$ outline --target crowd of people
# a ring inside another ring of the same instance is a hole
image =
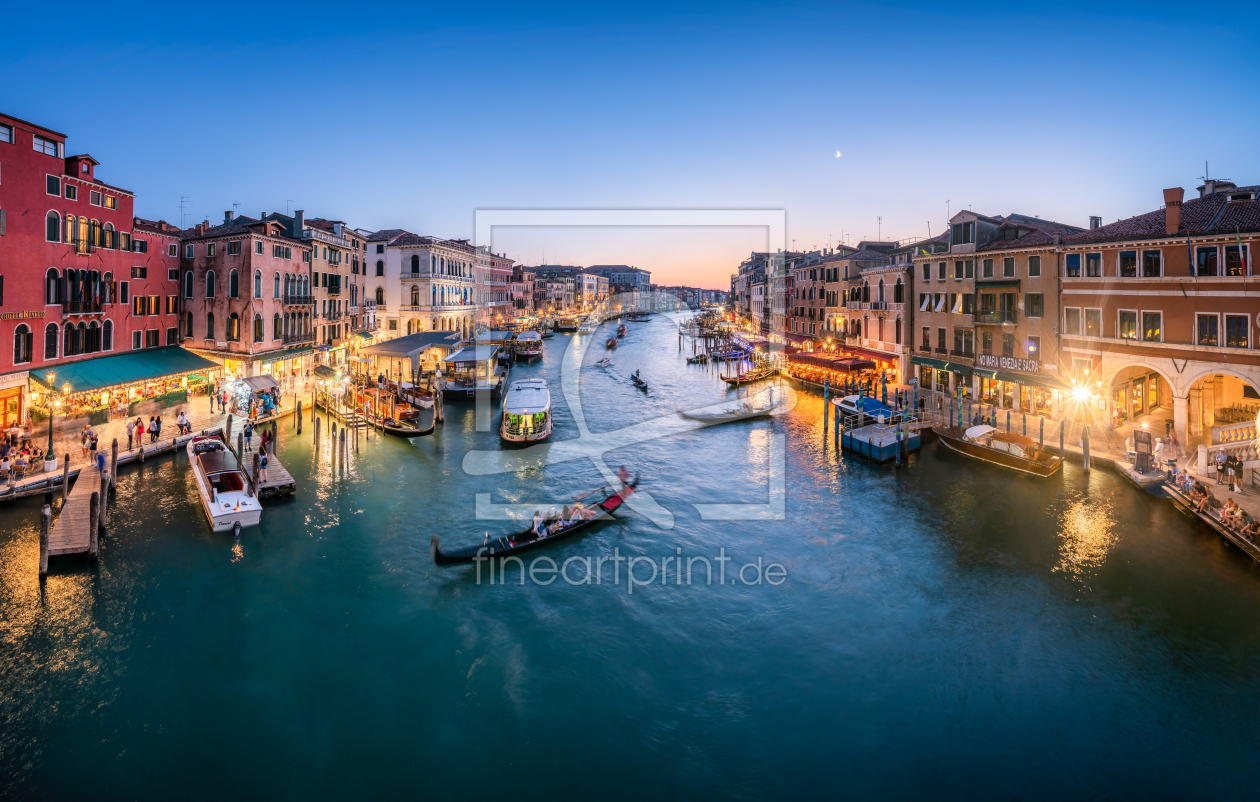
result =
[[[6,437],[0,445],[0,482],[7,482],[19,480],[42,465],[45,453],[35,445],[29,441],[19,445],[12,443],[10,438]]]
[[[1174,468],[1171,477],[1174,486],[1188,498],[1192,507],[1202,515],[1215,516],[1229,529],[1239,533],[1254,541],[1260,536],[1260,519],[1251,518],[1232,497],[1227,497],[1223,503],[1203,481],[1196,479],[1190,472]],[[1241,486],[1233,483],[1231,474],[1231,488],[1241,492]],[[1218,477],[1217,484],[1224,484]]]

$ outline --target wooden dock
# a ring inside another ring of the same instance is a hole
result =
[[[50,530],[47,555],[83,553],[92,551],[93,538],[97,533],[99,514],[96,521],[92,519],[91,497],[93,493],[100,493],[100,474],[94,469],[81,471]]]
[[[268,479],[265,481],[259,480],[259,498],[264,499],[284,495],[289,495],[295,492],[296,482],[273,453],[268,456]]]

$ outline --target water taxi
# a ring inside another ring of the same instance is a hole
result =
[[[578,330],[578,319],[571,316],[557,318],[554,325],[554,330],[562,332],[574,332]]]
[[[901,413],[872,397],[859,395],[851,395],[833,399],[831,403],[839,408],[846,427],[851,428],[855,425],[862,426],[868,423],[894,424],[902,419]]]
[[[516,337],[514,344],[514,361],[530,363],[540,359],[542,355],[542,345],[543,335],[536,331],[521,331]]]
[[[204,510],[214,532],[232,530],[238,533],[241,528],[259,524],[262,508],[251,482],[234,455],[218,436],[196,436],[188,442],[186,448]]]
[[[469,347],[464,347],[442,360],[444,375],[442,391],[444,398],[454,400],[475,398],[477,391],[490,391],[492,398],[502,394],[508,371],[508,364],[502,360],[498,346],[478,345]]]
[[[535,442],[545,439],[552,433],[553,427],[549,390],[546,381],[540,378],[519,379],[511,383],[504,397],[502,409],[501,438],[510,442]]]
[[[955,452],[992,464],[1042,477],[1050,477],[1062,467],[1063,458],[1039,446],[1036,440],[1026,436],[1009,432],[1002,432],[990,425],[977,425],[965,429],[961,427],[937,426],[931,427],[944,445]]]
[[[588,334],[594,332],[600,324],[599,320],[596,317],[592,316],[582,320],[578,327],[578,333]]]
[[[617,338],[622,338],[626,336],[627,332],[627,327],[625,323],[621,323],[618,327],[616,334]]]

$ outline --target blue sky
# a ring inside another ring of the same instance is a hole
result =
[[[56,37],[14,34],[48,29],[45,6],[18,4],[11,10],[0,74],[5,112],[66,132],[72,152],[88,151],[101,161],[101,178],[136,191],[138,214],[178,221],[180,196],[189,196],[187,224],[239,205],[247,215],[293,207],[367,228],[401,227],[446,237],[470,237],[476,208],[785,208],[796,247],[941,232],[950,207],[1000,214],[1016,211],[1083,225],[1093,213],[1109,221],[1158,208],[1164,186],[1195,187],[1208,159],[1214,176],[1260,184],[1260,150],[1256,146],[1260,13],[1253,4],[1042,4],[1029,11],[1014,4],[721,4],[393,6],[298,4],[175,4],[108,13],[84,4]],[[616,236],[556,230],[506,234],[496,247],[529,262],[635,263],[653,270],[660,281],[725,286],[730,271],[757,240],[746,232],[697,232],[694,237]],[[77,10],[64,2],[55,8],[64,21]]]

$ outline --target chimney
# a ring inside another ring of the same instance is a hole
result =
[[[343,224],[339,222],[334,224],[333,228],[334,230],[334,234],[339,237],[342,236]]]
[[[1101,216],[1090,216],[1090,222],[1089,226],[1090,230],[1097,229],[1101,227]]]
[[[199,237],[203,235],[205,228],[204,224],[198,223],[194,228],[194,232],[195,236]]]
[[[301,238],[303,233],[304,225],[304,210],[298,210],[294,211],[294,231],[292,236],[295,238]]]
[[[224,211],[224,225],[230,225],[232,221],[232,211]]]
[[[1180,228],[1181,206],[1184,195],[1184,189],[1179,187],[1163,190],[1165,205],[1165,224],[1166,234],[1176,234]]]

